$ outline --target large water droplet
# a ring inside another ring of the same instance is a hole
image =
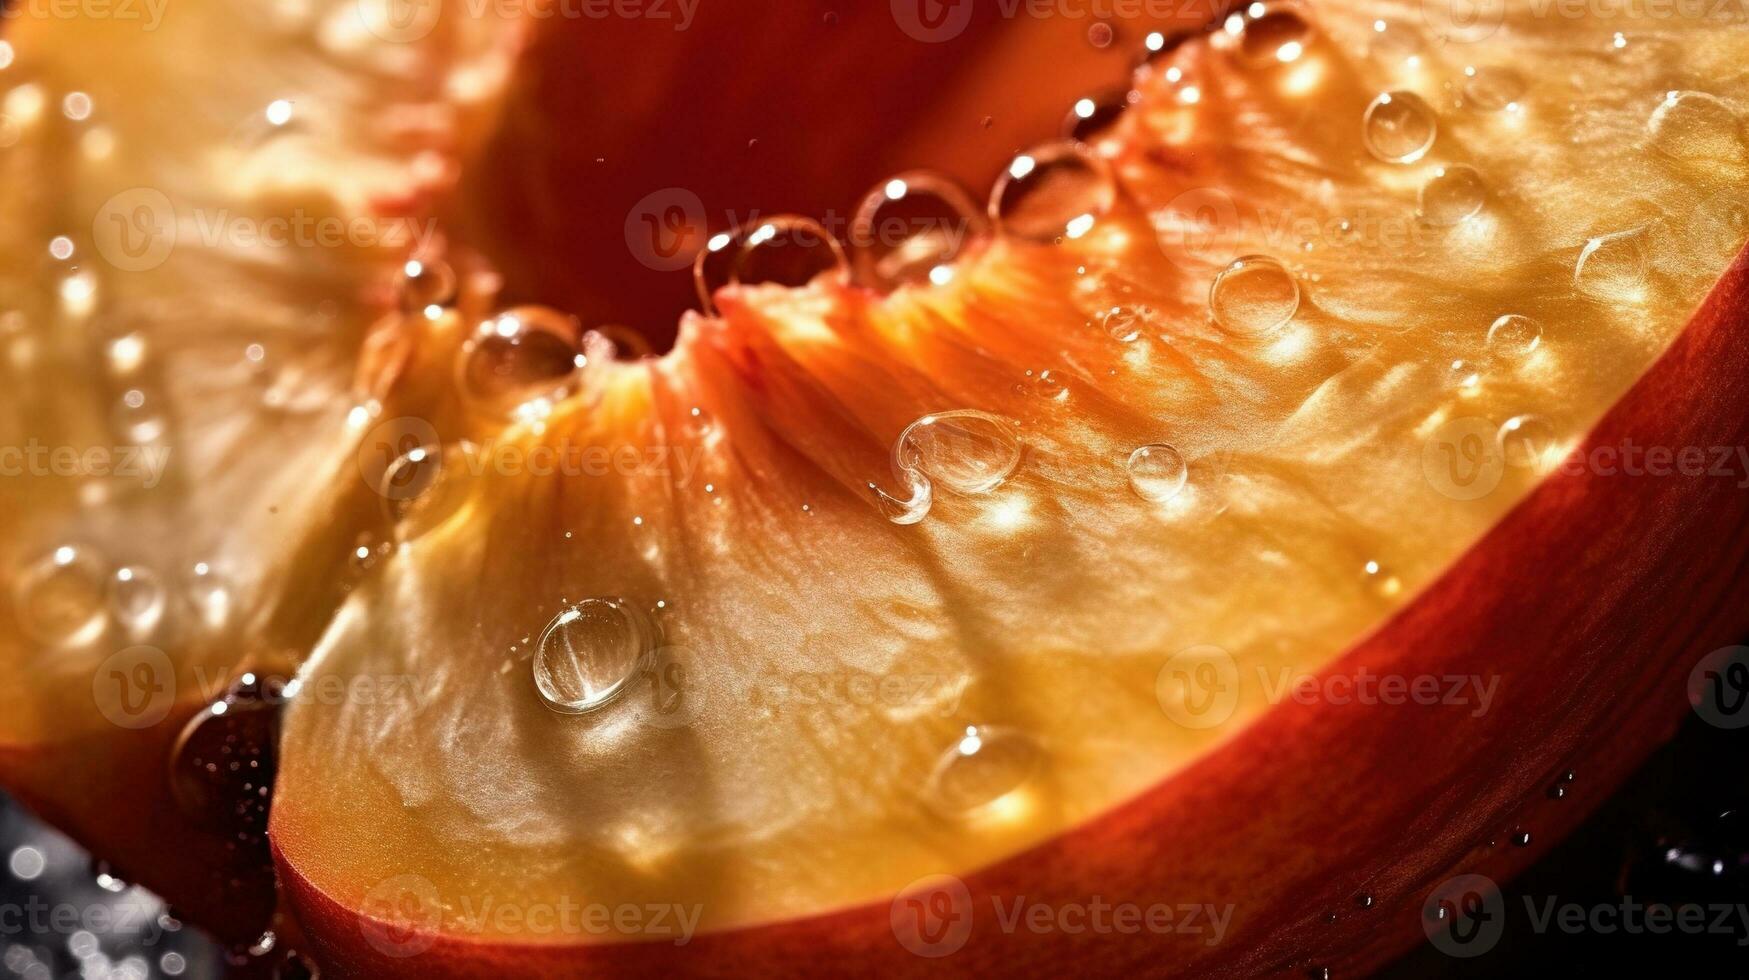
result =
[[[1126,468],[1129,481],[1134,492],[1144,499],[1153,502],[1168,502],[1182,491],[1188,479],[1188,467],[1181,453],[1173,446],[1161,443],[1142,446],[1134,450],[1127,459]]]
[[[1497,112],[1517,103],[1523,96],[1527,87],[1523,77],[1515,69],[1495,66],[1470,66],[1465,69],[1465,79],[1462,90],[1465,101],[1469,107],[1486,112]]]
[[[1234,48],[1243,64],[1255,68],[1294,62],[1301,56],[1312,35],[1312,26],[1295,0],[1266,0],[1252,3],[1246,7]]]
[[[1486,342],[1489,354],[1496,360],[1511,362],[1521,361],[1529,357],[1539,346],[1542,336],[1542,328],[1539,322],[1529,317],[1517,314],[1505,314],[1496,319],[1489,329]]]
[[[1575,266],[1574,283],[1576,289],[1587,296],[1612,303],[1639,303],[1647,297],[1649,254],[1644,227],[1629,230],[1590,239],[1582,250]]]
[[[940,815],[953,819],[972,817],[1025,786],[1041,771],[1045,757],[1034,739],[1012,729],[989,726],[968,726],[938,761],[928,780],[925,790],[925,801]]]
[[[960,494],[980,494],[996,489],[1013,473],[1021,458],[1022,448],[1011,421],[990,413],[974,410],[957,410],[927,415],[910,424],[895,442],[893,453],[895,472],[920,471],[934,483]]]
[[[792,287],[804,286],[819,276],[830,274],[843,281],[848,275],[849,265],[843,247],[832,233],[812,219],[795,215],[780,215],[762,221],[746,235],[730,268],[730,283],[735,284],[772,283]]]
[[[974,239],[988,232],[988,219],[962,189],[946,177],[916,170],[888,179],[865,196],[850,225],[850,243],[858,282],[883,290],[933,281],[939,283],[952,276],[952,263],[963,254]]]
[[[1749,154],[1744,144],[1740,119],[1728,104],[1709,94],[1692,91],[1671,91],[1654,109],[1647,124],[1652,142],[1661,152],[1680,159],[1741,164]]]
[[[56,646],[79,645],[97,639],[107,624],[105,593],[106,574],[103,562],[86,549],[67,545],[60,547],[21,570],[14,587],[14,602],[19,624],[28,635],[39,642]]]
[[[149,567],[136,565],[119,568],[109,580],[108,604],[111,616],[135,638],[142,638],[150,634],[161,620],[167,605],[168,593],[160,576]]]
[[[1035,242],[1052,242],[1083,237],[1114,205],[1117,195],[1116,183],[1107,162],[1084,146],[1070,141],[1045,145],[1014,158],[995,183],[989,202],[989,214],[1004,234]]]
[[[1420,213],[1423,220],[1437,227],[1453,227],[1481,211],[1486,199],[1486,185],[1478,171],[1468,165],[1452,165],[1438,168],[1420,191]]]
[[[1278,330],[1290,321],[1298,309],[1300,294],[1297,282],[1281,262],[1269,256],[1252,255],[1239,258],[1218,273],[1211,284],[1209,300],[1210,311],[1217,325],[1230,333],[1244,337],[1259,337]]]
[[[1409,164],[1421,159],[1433,145],[1437,134],[1437,120],[1433,111],[1421,97],[1411,92],[1396,91],[1379,95],[1367,108],[1363,117],[1363,143],[1369,153],[1381,161],[1397,164]]]
[[[532,667],[536,690],[547,707],[562,714],[580,714],[601,708],[621,693],[636,673],[641,660],[653,646],[652,625],[638,608],[620,598],[591,598],[567,607],[550,622],[540,636]]]
[[[505,311],[484,322],[461,349],[458,362],[458,383],[465,399],[480,410],[505,417],[541,417],[572,392],[589,357],[583,352],[583,329],[575,318],[546,307],[522,306]]]

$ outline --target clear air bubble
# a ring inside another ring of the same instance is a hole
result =
[[[161,578],[151,568],[144,566],[128,566],[117,570],[109,580],[108,601],[110,615],[136,638],[151,634],[161,620],[167,605],[167,591]]]
[[[635,675],[641,660],[653,646],[652,626],[634,605],[618,598],[593,598],[568,606],[549,623],[540,637],[533,663],[533,675],[538,694],[547,707],[562,714],[579,714],[598,709],[616,698]]]
[[[1437,227],[1454,226],[1478,213],[1485,203],[1487,188],[1479,172],[1466,164],[1439,167],[1420,191],[1420,213],[1423,220]]]
[[[895,442],[893,456],[895,472],[919,471],[934,483],[960,494],[980,494],[996,489],[1013,473],[1021,458],[1022,448],[1012,422],[999,416],[975,410],[957,410],[926,415],[909,425]]]
[[[101,561],[86,550],[72,546],[61,546],[21,571],[14,587],[14,601],[18,622],[27,634],[39,642],[57,646],[79,645],[96,639],[106,627],[105,570]]]
[[[402,308],[409,311],[422,311],[432,306],[443,307],[454,299],[457,286],[457,278],[449,265],[440,259],[412,259],[404,264],[400,291]]]
[[[1244,337],[1258,337],[1276,331],[1289,322],[1297,311],[1300,297],[1298,284],[1283,264],[1271,256],[1253,255],[1238,258],[1216,275],[1210,289],[1209,303],[1211,313],[1217,325],[1227,332]]]
[[[1106,332],[1115,340],[1121,343],[1131,343],[1140,337],[1149,317],[1149,310],[1126,306],[1116,306],[1106,311],[1101,317],[1101,323]]]
[[[1502,424],[1497,434],[1497,442],[1507,466],[1531,469],[1538,472],[1547,471],[1556,461],[1557,441],[1553,428],[1547,421],[1536,415],[1519,415],[1511,418]]]
[[[953,819],[972,817],[987,812],[987,808],[1026,786],[1043,769],[1043,752],[1032,738],[1011,729],[988,726],[968,726],[943,755],[931,773],[925,789],[925,800],[938,814]]]
[[[1462,90],[1465,101],[1469,107],[1486,112],[1497,112],[1505,109],[1521,100],[1527,88],[1523,76],[1512,68],[1487,66],[1472,66],[1465,69],[1465,79]]]
[[[1063,123],[1062,130],[1064,137],[1083,144],[1095,144],[1103,136],[1108,135],[1130,105],[1133,90],[1119,89],[1078,99],[1072,106]]]
[[[1177,496],[1185,487],[1188,477],[1188,467],[1180,451],[1168,444],[1152,444],[1136,448],[1127,459],[1126,469],[1131,488],[1143,499],[1153,502],[1166,502]]]
[[[960,187],[947,178],[927,172],[916,171],[900,174],[883,182],[864,197],[850,225],[850,246],[858,282],[885,291],[909,284],[940,283],[953,276],[953,264],[979,236],[988,233],[988,219]]]
[[[1288,0],[1251,3],[1245,11],[1235,46],[1236,52],[1243,63],[1254,68],[1290,63],[1298,59],[1311,39],[1312,29],[1299,4]]]
[[[583,329],[575,318],[546,307],[523,305],[498,314],[482,324],[461,349],[458,364],[458,382],[465,400],[479,408],[506,417],[539,418],[574,390],[588,359],[583,350]]]
[[[804,286],[820,275],[833,274],[841,280],[848,275],[849,265],[843,248],[834,235],[813,219],[794,215],[780,215],[763,221],[746,234],[730,267],[729,280],[733,284],[773,283],[793,287]]]
[[[1725,102],[1709,94],[1691,91],[1671,91],[1653,110],[1648,123],[1652,144],[1662,152],[1679,159],[1733,163],[1744,163],[1746,153],[1738,116]]]
[[[1495,359],[1510,362],[1519,362],[1529,357],[1539,347],[1542,336],[1542,328],[1539,322],[1529,317],[1516,314],[1507,314],[1500,317],[1490,326],[1487,336],[1487,347],[1490,355]]]
[[[1082,237],[1112,208],[1117,196],[1116,183],[1107,162],[1082,145],[1070,142],[1051,143],[1015,157],[994,184],[988,206],[989,215],[1004,234],[1035,242],[1054,242]]]
[[[1638,303],[1646,298],[1649,257],[1645,228],[1636,228],[1590,239],[1581,252],[1574,270],[1574,285],[1578,291],[1592,298],[1609,302]]]
[[[1398,91],[1380,94],[1367,108],[1363,117],[1363,143],[1370,154],[1386,163],[1407,164],[1421,159],[1433,145],[1437,134],[1437,120],[1433,111],[1423,99],[1411,92]]]

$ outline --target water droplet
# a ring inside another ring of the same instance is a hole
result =
[[[1150,312],[1145,308],[1135,308],[1124,306],[1116,306],[1106,311],[1101,317],[1103,327],[1111,337],[1121,343],[1130,343],[1140,337]]]
[[[976,410],[956,410],[926,415],[907,426],[895,442],[892,455],[895,472],[920,471],[932,482],[960,494],[981,494],[995,489],[1005,482],[1019,464],[1022,448],[1012,422],[999,416]]]
[[[1532,838],[1530,832],[1521,830],[1513,833],[1510,840],[1513,845],[1519,847],[1524,847],[1530,845]]]
[[[520,306],[501,313],[483,323],[461,349],[458,364],[458,383],[464,397],[473,405],[503,417],[541,417],[572,392],[579,379],[579,369],[587,363],[580,324],[574,317],[540,306]]]
[[[1487,190],[1483,179],[1475,168],[1465,165],[1453,165],[1438,168],[1420,191],[1420,216],[1428,223],[1437,227],[1453,227],[1479,212],[1485,203]]]
[[[1437,120],[1433,111],[1421,97],[1410,92],[1396,91],[1379,95],[1366,109],[1363,119],[1363,142],[1369,154],[1384,162],[1398,164],[1412,163],[1422,158],[1434,143],[1437,133]]]
[[[1044,755],[1033,739],[1012,729],[988,726],[968,726],[943,755],[928,778],[923,798],[937,813],[951,819],[961,819],[987,812],[987,808],[1027,785],[1043,768]]]
[[[1516,362],[1526,359],[1539,347],[1542,336],[1542,328],[1539,322],[1529,317],[1516,314],[1505,314],[1495,320],[1489,329],[1486,342],[1490,356],[1497,360]]]
[[[1565,785],[1561,783],[1554,783],[1547,787],[1547,795],[1550,799],[1561,800],[1566,795],[1567,789]]]
[[[654,645],[651,623],[634,605],[618,598],[591,598],[567,607],[549,623],[539,638],[533,664],[534,681],[539,696],[549,709],[562,714],[581,714],[601,708],[620,694],[635,675],[641,660]]]
[[[1400,578],[1377,560],[1369,560],[1362,565],[1363,579],[1370,589],[1382,597],[1390,598],[1400,594],[1402,586]]]
[[[1289,322],[1298,310],[1300,294],[1297,282],[1281,262],[1269,256],[1249,255],[1235,260],[1215,276],[1210,288],[1209,303],[1211,313],[1217,325],[1227,332],[1244,337],[1259,337],[1276,331]]]
[[[978,237],[988,233],[988,219],[962,189],[946,177],[916,170],[892,177],[865,195],[850,225],[850,245],[858,282],[884,290],[940,279],[944,266],[950,274],[952,265]]]
[[[441,259],[410,259],[404,264],[400,286],[402,309],[412,312],[423,311],[432,306],[444,307],[456,296],[457,277],[449,265]]]
[[[1089,42],[1094,48],[1104,49],[1111,45],[1115,37],[1115,32],[1110,23],[1103,21],[1098,21],[1089,26],[1087,36]]]
[[[1290,63],[1298,59],[1311,39],[1312,30],[1298,3],[1287,0],[1268,0],[1252,3],[1246,8],[1234,48],[1243,64],[1254,68]]]
[[[802,287],[822,275],[832,275],[841,280],[848,276],[849,266],[844,249],[835,236],[816,220],[796,215],[780,215],[762,221],[745,236],[729,270],[730,284],[776,283],[783,286]]]
[[[103,562],[86,549],[64,544],[22,570],[14,586],[14,602],[19,624],[28,635],[39,642],[56,646],[75,646],[95,640],[107,625],[105,594],[106,575]]]
[[[147,566],[126,566],[116,571],[109,581],[108,603],[111,616],[135,637],[140,638],[150,634],[160,622],[167,605],[168,593],[160,576]]]
[[[902,472],[906,497],[893,496],[871,481],[867,485],[878,511],[891,522],[898,525],[910,525],[918,523],[926,517],[932,507],[933,497],[933,486],[927,476],[915,470]]]
[[[1035,242],[1052,242],[1083,237],[1111,209],[1117,198],[1116,182],[1106,161],[1079,144],[1067,141],[1049,144],[1015,157],[994,184],[989,203],[988,213],[1004,234]]]
[[[211,630],[223,629],[229,621],[233,605],[229,582],[226,578],[206,562],[198,562],[191,569],[187,579],[185,593],[199,620]]]
[[[1591,238],[1582,250],[1575,266],[1574,285],[1578,291],[1593,298],[1609,302],[1638,303],[1646,299],[1649,256],[1644,227]]]
[[[1519,468],[1527,468],[1540,472],[1553,466],[1558,445],[1553,427],[1540,416],[1526,414],[1512,417],[1502,424],[1497,434],[1497,442],[1507,465]]]
[[[1079,99],[1073,104],[1063,123],[1062,132],[1066,138],[1085,144],[1094,143],[1100,136],[1108,134],[1129,107],[1132,90],[1118,89]]]
[[[1069,389],[1057,372],[1047,369],[1035,372],[1031,370],[1026,371],[1023,380],[1017,383],[1016,390],[1021,394],[1056,402],[1066,401],[1069,396]]]
[[[1709,94],[1692,91],[1672,91],[1653,109],[1648,124],[1652,144],[1662,152],[1678,159],[1735,163],[1743,163],[1747,154],[1741,131],[1741,121],[1728,104]]]
[[[1374,896],[1369,893],[1362,893],[1356,897],[1356,904],[1359,908],[1366,909],[1372,908],[1375,903]]]
[[[1471,391],[1479,387],[1482,380],[1482,370],[1475,362],[1463,359],[1454,359],[1447,367],[1446,374],[1448,385],[1461,391]]]
[[[433,444],[414,448],[400,456],[385,468],[380,489],[385,516],[399,541],[411,541],[445,523],[465,505],[468,484],[464,477],[468,461],[480,452],[472,443],[461,442],[448,447]]]
[[[1161,443],[1142,446],[1132,451],[1126,463],[1126,470],[1131,487],[1143,499],[1157,503],[1171,500],[1181,492],[1188,480],[1188,467],[1181,453],[1173,446]]]
[[[1527,87],[1523,77],[1515,69],[1493,66],[1469,66],[1464,70],[1465,78],[1462,89],[1465,102],[1469,107],[1486,112],[1496,112],[1516,103],[1523,97]]]

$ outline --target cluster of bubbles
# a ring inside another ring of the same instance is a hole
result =
[[[227,580],[206,562],[194,563],[177,576],[169,578],[147,564],[115,564],[91,546],[64,543],[26,565],[15,579],[12,598],[18,623],[35,642],[51,648],[83,647],[112,634],[133,643],[153,640],[172,618],[211,631],[223,628],[231,616],[231,589]]]

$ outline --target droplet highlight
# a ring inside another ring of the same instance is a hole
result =
[[[1408,164],[1420,160],[1434,144],[1438,127],[1435,113],[1420,96],[1406,90],[1380,94],[1367,108],[1363,117],[1363,143],[1368,152],[1379,161],[1395,164]]]
[[[940,815],[952,819],[964,819],[989,813],[994,806],[1027,786],[1043,769],[1044,755],[1035,740],[1013,729],[993,726],[968,726],[944,753],[929,776],[924,795],[928,805]]]

